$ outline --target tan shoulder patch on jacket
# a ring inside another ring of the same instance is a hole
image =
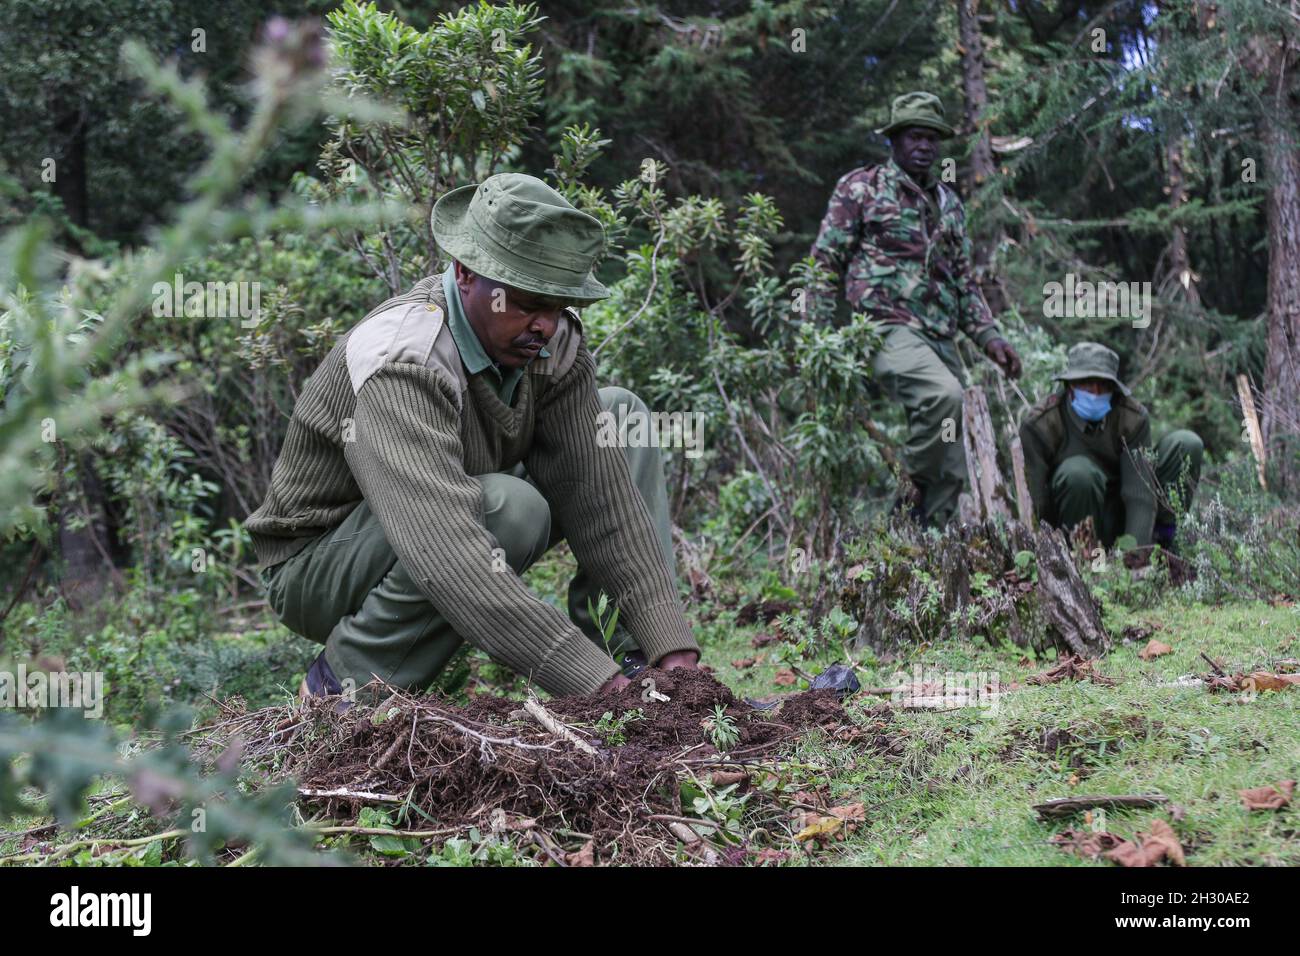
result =
[[[396,362],[426,365],[432,353],[435,340],[444,326],[445,316],[443,309],[431,302],[399,302],[374,313],[352,330],[346,348],[346,363],[354,394],[358,393],[366,381],[385,364]]]

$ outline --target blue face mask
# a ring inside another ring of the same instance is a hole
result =
[[[1111,409],[1111,394],[1098,395],[1075,388],[1072,392],[1071,406],[1081,419],[1088,422],[1098,422],[1104,419]]]

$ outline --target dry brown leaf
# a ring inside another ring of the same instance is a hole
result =
[[[581,849],[575,852],[569,852],[565,853],[565,861],[567,866],[574,867],[591,867],[595,865],[594,852],[594,840],[588,840]]]
[[[1105,831],[1080,830],[1068,829],[1048,839],[1050,843],[1063,850],[1091,860],[1100,859],[1103,854],[1115,848],[1123,842],[1118,836]]]
[[[754,648],[758,648],[778,642],[778,638],[770,633],[764,632],[756,635],[751,639],[751,644]]]
[[[1292,780],[1284,780],[1273,784],[1251,789],[1244,789],[1238,791],[1244,805],[1248,810],[1275,810],[1283,808],[1289,804],[1294,792],[1296,782]]]
[[[1242,688],[1247,691],[1252,690],[1261,692],[1266,691],[1283,691],[1300,679],[1300,675],[1280,675],[1257,670],[1241,681]]]
[[[797,679],[792,670],[788,669],[782,669],[777,672],[773,681],[778,685],[783,686],[789,686],[794,685]]]
[[[745,771],[715,771],[711,777],[711,782],[714,787],[721,788],[747,781],[749,777]]]
[[[1166,859],[1174,865],[1185,866],[1186,862],[1180,842],[1168,823],[1160,819],[1154,819],[1147,832],[1137,834],[1133,841],[1127,841],[1104,853],[1105,858],[1125,867],[1152,867]]]
[[[1142,660],[1147,661],[1159,656],[1165,655],[1173,652],[1174,648],[1170,645],[1152,638],[1138,655]]]
[[[828,839],[841,829],[844,823],[843,819],[833,816],[824,817],[810,813],[805,816],[805,826],[795,836],[796,841],[803,842],[810,840],[824,840]]]
[[[757,865],[762,866],[770,864],[775,865],[786,861],[789,857],[789,852],[778,850],[771,848],[765,848],[758,851],[756,858]]]
[[[750,657],[752,658],[744,658],[736,659],[731,662],[733,667],[740,669],[747,669],[753,666],[757,663],[757,658]]]
[[[855,803],[831,807],[829,813],[845,822],[854,821],[859,821],[865,819],[865,809],[863,804],[859,803]]]

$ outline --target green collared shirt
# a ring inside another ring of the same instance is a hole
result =
[[[511,405],[514,393],[523,373],[523,368],[504,370],[490,359],[465,315],[456,283],[453,263],[444,274],[443,284],[451,333],[464,365],[470,374],[477,374],[489,369],[496,379],[498,395],[507,406]],[[546,358],[551,354],[544,347],[539,353],[539,357]]]

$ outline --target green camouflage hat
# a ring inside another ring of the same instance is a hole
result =
[[[1131,395],[1130,390],[1118,379],[1119,357],[1114,351],[1098,343],[1084,342],[1076,344],[1069,349],[1066,370],[1054,377],[1060,381],[1069,382],[1092,378],[1100,378],[1112,381],[1125,396]]]
[[[504,173],[489,177],[482,184],[462,186],[443,195],[432,209],[431,224],[435,240],[445,252],[478,275],[524,290],[584,304],[608,297],[610,291],[592,276],[592,267],[604,247],[604,231],[600,221],[572,206],[563,196],[537,178],[526,174]]]
[[[943,104],[937,96],[927,92],[917,91],[900,95],[893,100],[889,124],[875,131],[880,134],[889,135],[906,127],[917,126],[932,129],[938,132],[942,138],[952,138],[956,131],[945,122]]]

